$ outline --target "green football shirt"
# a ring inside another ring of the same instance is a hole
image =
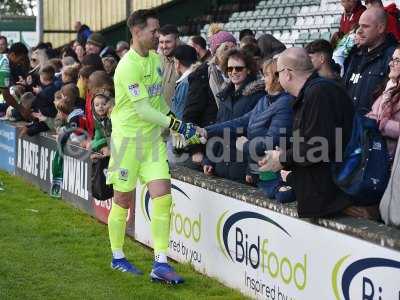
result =
[[[131,48],[123,57],[116,68],[114,77],[115,95],[115,105],[111,114],[113,136],[135,138],[141,136],[147,138],[156,132],[160,132],[161,128],[158,125],[144,121],[138,115],[135,109],[135,102],[143,100],[148,101],[151,107],[166,114],[169,110],[162,95],[162,72],[159,55],[154,50],[150,51],[147,57],[141,56]]]

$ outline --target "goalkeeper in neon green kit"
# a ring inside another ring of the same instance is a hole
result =
[[[175,284],[182,283],[183,279],[179,276],[167,262],[170,228],[171,186],[166,145],[161,136],[161,131],[168,128],[184,137],[189,144],[200,143],[200,139],[193,125],[184,123],[178,120],[169,112],[169,108],[162,97],[162,73],[159,56],[154,50],[157,46],[158,40],[159,21],[150,10],[137,10],[128,19],[127,24],[132,35],[133,43],[130,50],[124,56],[119,63],[114,75],[115,93],[115,106],[110,117],[113,125],[111,140],[111,155],[107,180],[114,188],[114,200],[108,220],[109,235],[113,257],[111,265],[114,269],[139,275],[143,273],[126,259],[123,250],[127,214],[130,203],[134,201],[137,179],[147,185],[152,201],[151,229],[154,245],[155,259],[152,270],[150,275],[152,279]]]

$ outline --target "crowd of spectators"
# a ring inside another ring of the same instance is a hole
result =
[[[258,187],[268,197],[282,203],[297,201],[299,217],[316,217],[346,214],[358,217],[379,219],[379,198],[373,205],[361,206],[335,184],[331,170],[332,157],[343,153],[352,133],[352,125],[355,114],[374,119],[387,144],[391,161],[398,162],[398,141],[400,134],[400,70],[399,23],[393,16],[396,6],[383,7],[381,1],[366,0],[366,7],[358,0],[341,0],[344,10],[339,30],[330,41],[316,39],[302,48],[297,47],[289,48],[271,35],[265,34],[257,38],[250,29],[242,30],[239,40],[216,24],[211,24],[207,40],[200,36],[192,36],[187,45],[180,41],[177,26],[169,24],[161,27],[157,52],[161,57],[163,77],[163,95],[171,110],[178,118],[196,125],[200,134],[208,140],[206,144],[178,147],[174,138],[167,138],[170,161],[199,171],[208,176],[216,176]],[[3,95],[6,103],[1,105],[1,112],[8,119],[28,122],[21,129],[21,135],[35,135],[45,131],[57,132],[62,146],[69,140],[93,151],[93,159],[110,155],[109,140],[112,128],[109,117],[113,106],[113,75],[118,62],[130,49],[128,41],[120,41],[115,50],[107,44],[101,33],[91,31],[89,27],[78,22],[75,27],[78,33],[76,40],[58,52],[49,43],[41,43],[29,51],[21,42],[8,46],[5,38],[0,36],[0,52],[9,56],[11,89],[3,89]],[[58,153],[53,164],[53,194],[57,197],[62,181],[62,155]],[[321,144],[314,137],[323,137],[327,142],[327,159],[313,160],[307,154],[321,152]],[[393,166],[393,176],[400,176],[397,166]],[[338,128],[342,134],[337,136]]]

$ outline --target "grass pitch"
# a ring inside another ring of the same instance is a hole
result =
[[[68,204],[51,198],[30,184],[19,178],[0,172],[0,179],[4,184],[5,191],[0,191],[0,299],[142,299],[245,299],[240,293],[225,287],[219,283],[196,272],[189,265],[173,264],[177,271],[185,278],[186,282],[179,286],[170,286],[150,282],[148,275],[153,259],[153,252],[127,237],[125,245],[126,256],[147,274],[139,277],[111,270],[109,265],[111,257],[109,246],[107,227]]]

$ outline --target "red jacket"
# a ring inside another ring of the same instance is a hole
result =
[[[85,128],[87,131],[90,138],[92,138],[94,134],[94,120],[92,110],[92,99],[93,95],[89,92],[86,94],[85,105]]]
[[[398,41],[400,40],[400,25],[398,21],[398,17],[399,11],[395,3],[392,3],[384,8],[387,14],[388,19],[387,20],[387,32],[389,32],[393,34]]]
[[[358,4],[353,10],[350,14],[343,13],[341,18],[339,32],[346,34],[352,29],[354,25],[358,24],[360,16],[366,9],[366,7],[361,4],[361,2],[358,3]]]

